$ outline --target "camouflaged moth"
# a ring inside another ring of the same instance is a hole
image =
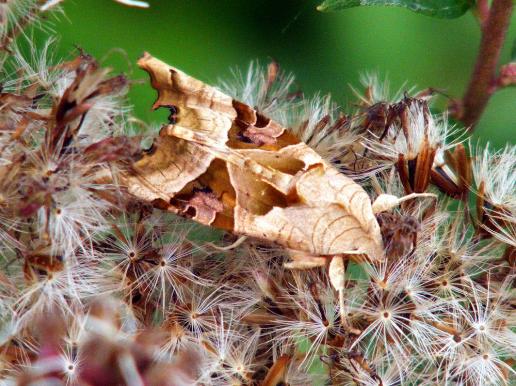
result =
[[[286,128],[247,105],[155,58],[146,53],[137,64],[150,74],[152,87],[158,91],[158,97],[152,108],[170,108],[169,124],[162,128],[151,149],[132,165],[131,171],[125,175],[125,182],[131,194],[156,206],[193,219],[203,224],[224,229],[238,235],[250,236],[276,243],[292,251],[292,255],[302,259],[316,259],[347,254],[365,254],[373,261],[383,259],[384,253],[381,231],[375,214],[398,204],[400,200],[393,196],[381,195],[373,205],[362,187],[350,178],[342,174]]]

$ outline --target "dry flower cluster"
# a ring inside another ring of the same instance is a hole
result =
[[[113,76],[83,51],[72,61],[53,63],[47,45],[24,55],[10,43],[4,48],[0,100],[0,385],[313,385],[508,385],[515,380],[514,359],[516,354],[514,278],[516,259],[516,149],[513,145],[499,151],[472,147],[460,130],[449,127],[447,117],[430,113],[431,92],[390,95],[385,83],[372,76],[364,79],[355,111],[346,115],[327,97],[306,98],[294,89],[293,77],[283,74],[274,62],[265,69],[255,64],[219,86],[221,90],[285,127],[289,136],[304,142],[342,175],[353,179],[371,198],[418,195],[393,209],[374,211],[381,234],[382,256],[374,259],[364,253],[329,256],[304,256],[264,239],[209,232],[190,221],[163,210],[163,202],[140,200],[128,182],[141,160],[161,150],[149,146],[149,139],[157,135],[132,118],[123,98],[129,83],[123,76]],[[181,215],[209,223],[221,204],[216,189],[192,187],[188,202],[173,201]],[[270,149],[271,132],[253,131],[257,123],[239,135],[242,142]],[[181,97],[173,94],[169,129],[182,122]],[[23,1],[0,1],[0,14],[13,4],[30,4]],[[299,217],[296,226],[302,229],[311,219]],[[12,31],[1,36],[6,44],[12,41]]]

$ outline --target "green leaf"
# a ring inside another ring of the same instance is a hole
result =
[[[462,15],[474,4],[474,0],[326,0],[316,8],[320,11],[327,12],[336,11],[359,6],[392,6],[405,8],[414,12],[429,16],[440,18],[456,18]]]
[[[513,42],[511,53],[511,62],[516,62],[516,38]]]

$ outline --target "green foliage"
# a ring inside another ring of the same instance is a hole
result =
[[[349,8],[363,6],[392,6],[405,8],[414,12],[433,17],[450,19],[462,16],[475,2],[471,0],[326,0],[316,8],[321,11],[337,11]]]
[[[511,61],[516,61],[516,38],[513,42],[511,53]]]

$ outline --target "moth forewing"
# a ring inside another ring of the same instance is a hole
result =
[[[342,174],[304,143],[299,141],[291,132],[252,108],[195,79],[149,55],[145,54],[137,63],[150,74],[152,86],[158,91],[158,98],[153,107],[166,107],[172,110],[171,123],[162,129],[151,150],[142,156],[124,178],[130,192],[141,199],[212,226],[218,226],[235,233],[269,240],[290,249],[314,256],[328,256],[348,254],[367,254],[371,260],[383,259],[382,237],[369,197],[360,185]],[[210,208],[200,208],[210,216],[196,216],[196,206],[206,202],[210,203]],[[219,200],[222,205],[214,205],[214,200]],[[203,200],[199,192],[205,195]]]

